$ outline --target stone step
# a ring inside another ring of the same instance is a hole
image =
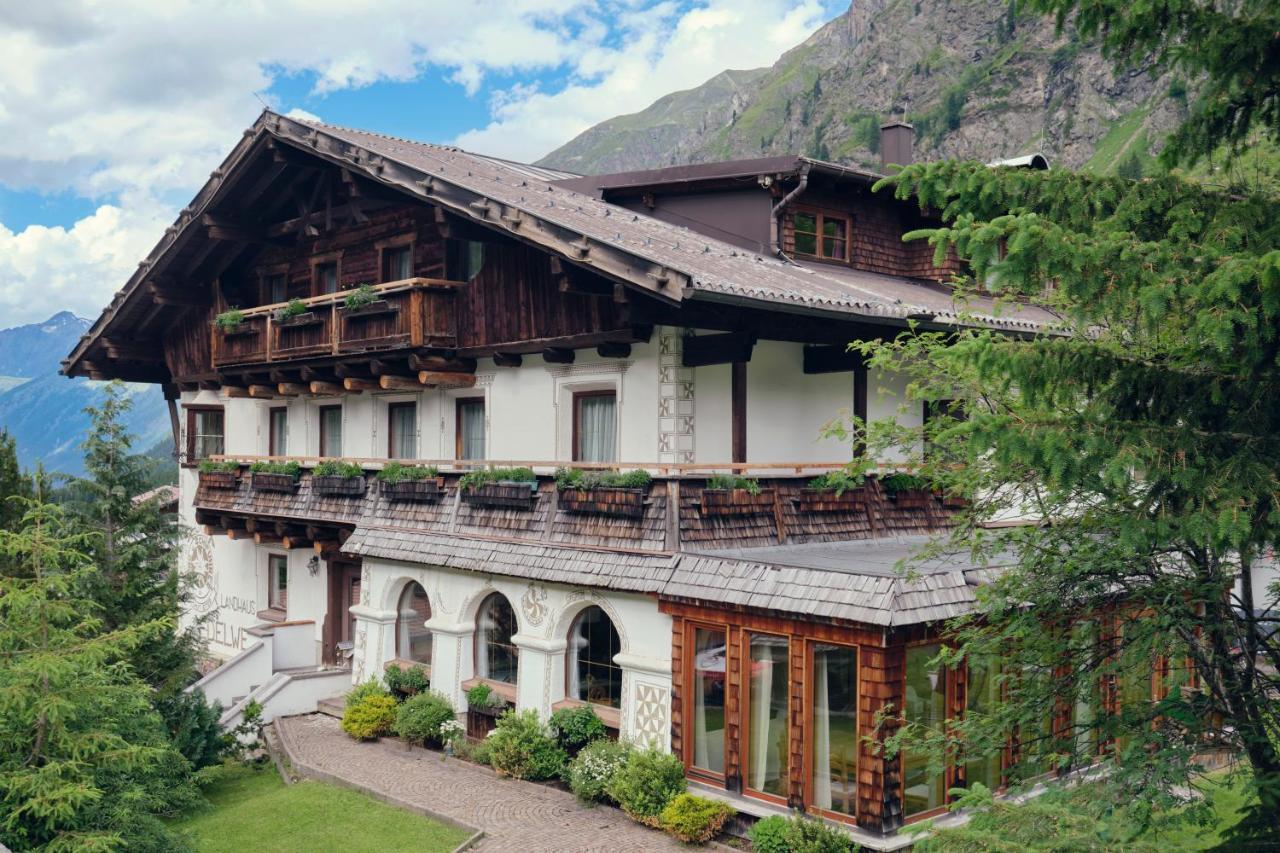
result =
[[[345,697],[340,695],[319,700],[317,704],[317,712],[322,714],[341,719],[345,705]]]

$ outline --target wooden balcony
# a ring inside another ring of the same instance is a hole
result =
[[[303,299],[308,312],[286,319],[275,319],[285,303],[262,306],[242,311],[245,320],[234,329],[212,328],[212,362],[215,367],[282,362],[299,359],[425,347],[452,348],[456,346],[455,292],[460,282],[415,278],[373,286],[377,298],[372,304],[352,309],[344,304],[351,291]]]

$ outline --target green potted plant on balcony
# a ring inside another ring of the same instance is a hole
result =
[[[242,331],[242,327],[245,321],[245,316],[241,310],[235,307],[232,307],[227,310],[216,315],[214,321],[216,328],[225,335],[235,334]]]
[[[300,299],[296,298],[290,300],[282,307],[273,312],[273,319],[276,324],[285,327],[309,325],[320,321],[316,314]]]
[[[215,489],[237,489],[239,482],[239,463],[232,461],[201,460],[198,467],[200,485]]]
[[[925,477],[905,472],[895,472],[880,478],[880,484],[890,499],[899,507],[910,509],[926,509],[934,503],[936,499],[931,484]]]
[[[537,477],[531,469],[523,468],[494,468],[471,471],[460,477],[459,484],[463,501],[472,505],[493,508],[504,508],[522,510],[531,510],[537,493]]]
[[[412,466],[397,462],[389,462],[376,475],[380,493],[392,501],[419,502],[435,502],[443,496],[443,484],[437,468],[433,466]]]
[[[707,480],[702,491],[700,509],[704,516],[734,516],[763,514],[774,510],[776,493],[774,488],[762,488],[757,479],[736,475],[714,475]]]
[[[359,465],[343,461],[327,460],[314,467],[311,480],[313,491],[319,495],[330,496],[358,497],[365,495],[366,485],[363,470]]]
[[[556,470],[555,478],[560,508],[571,513],[608,515],[634,518],[643,516],[647,493],[651,482],[651,476],[645,470],[635,470],[624,473],[613,471],[588,471],[578,468],[562,468]]]
[[[256,491],[289,492],[296,490],[301,472],[301,465],[297,462],[274,462],[261,461],[253,463],[250,467],[252,489]]]
[[[865,510],[867,503],[864,472],[850,467],[846,467],[829,471],[809,481],[806,487],[801,489],[797,501],[798,509],[803,512],[848,512]]]
[[[381,298],[373,285],[366,283],[357,286],[346,294],[343,300],[343,306],[348,317],[365,317],[385,313],[394,310],[387,300]]]

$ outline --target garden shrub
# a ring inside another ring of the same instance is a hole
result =
[[[549,727],[558,744],[570,755],[576,755],[578,751],[593,741],[606,737],[607,730],[603,722],[589,706],[578,706],[570,708],[563,708],[552,713],[549,720]]]
[[[491,765],[491,750],[488,738],[478,741],[469,741],[464,738],[457,744],[456,754],[463,759],[479,764]]]
[[[367,740],[376,738],[389,733],[396,719],[396,702],[390,695],[368,695],[354,703],[348,703],[344,710],[341,726],[344,731],[357,740]]]
[[[820,820],[799,816],[788,818],[776,815],[757,821],[748,831],[748,836],[756,853],[852,853],[859,848],[847,833]]]
[[[759,820],[749,828],[747,834],[755,853],[791,853],[787,838],[790,827],[790,822],[788,818],[778,815],[774,815]]]
[[[652,826],[658,825],[658,816],[672,799],[687,790],[683,764],[678,757],[654,748],[630,751],[624,766],[607,782],[606,790],[609,796],[633,818]]]
[[[663,829],[682,842],[702,844],[713,838],[722,828],[735,811],[729,806],[722,802],[686,793],[682,793],[674,797],[660,814],[660,822]]]
[[[557,778],[562,774],[567,758],[566,754],[549,734],[533,708],[522,712],[508,711],[504,713],[487,739],[490,752],[490,764],[498,773],[519,779],[542,780]]]
[[[477,709],[496,708],[505,705],[505,700],[491,688],[488,684],[480,683],[467,690],[465,696],[469,707]]]
[[[583,802],[604,802],[610,800],[606,789],[611,779],[626,762],[631,749],[627,743],[601,738],[584,746],[567,766],[564,777],[572,792]]]
[[[442,727],[448,722],[456,720],[455,710],[447,697],[440,693],[432,691],[418,693],[409,697],[397,708],[394,724],[394,732],[404,740],[417,743],[441,743],[446,739]]]
[[[391,664],[385,669],[383,678],[392,695],[399,701],[403,701],[411,696],[425,692],[429,687],[429,680],[423,667],[413,666],[402,668],[396,664]]]
[[[344,698],[347,705],[359,702],[369,696],[390,696],[389,692],[385,686],[374,678],[359,684],[345,694]]]

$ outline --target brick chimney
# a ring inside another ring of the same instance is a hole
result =
[[[891,121],[882,125],[880,129],[880,150],[882,169],[886,172],[891,171],[891,165],[905,166],[911,164],[913,159],[913,151],[914,129],[912,125],[899,121]]]

